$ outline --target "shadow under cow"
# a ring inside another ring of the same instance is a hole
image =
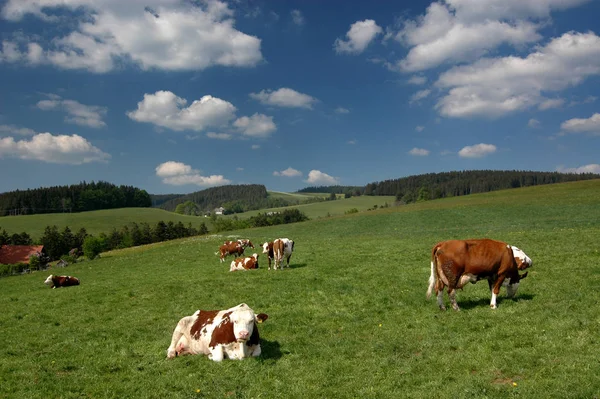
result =
[[[490,302],[490,298],[468,299],[461,300],[457,298],[457,302],[460,308],[464,310],[481,307],[489,306]],[[510,298],[503,296],[497,296],[497,305],[499,309],[503,302],[514,301],[512,302],[530,301],[534,298],[533,294],[518,294],[514,298]]]

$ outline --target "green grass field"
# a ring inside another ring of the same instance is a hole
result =
[[[13,398],[539,398],[594,398],[600,396],[600,245],[600,181],[585,181],[459,197],[294,224],[226,233],[250,238],[255,243],[281,236],[296,240],[291,269],[267,272],[263,255],[260,270],[233,273],[213,255],[224,236],[197,237],[106,253],[98,260],[81,262],[58,271],[80,277],[81,286],[52,290],[42,284],[49,271],[0,279],[0,336],[0,397]],[[501,291],[497,311],[489,308],[490,293],[485,282],[468,286],[457,295],[462,311],[439,311],[434,300],[425,300],[431,247],[441,239],[487,237],[506,241],[523,249],[535,262],[513,301]],[[223,309],[243,302],[271,317],[260,327],[263,352],[260,358],[214,363],[203,355],[164,359],[176,322],[197,309]]]

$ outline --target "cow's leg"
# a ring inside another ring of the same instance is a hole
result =
[[[174,331],[172,336],[172,340],[167,350],[167,358],[174,358],[177,354],[177,345],[181,342],[187,328],[189,329],[190,321],[194,319],[194,316],[188,316],[183,318],[178,322],[177,326]],[[187,342],[187,339],[184,341]]]
[[[438,305],[441,310],[446,310],[446,308],[443,301],[443,289],[438,291],[437,292],[437,301]]]
[[[256,344],[250,356],[255,357],[256,357],[260,356],[261,352],[261,348],[260,344]]]
[[[491,309],[496,309],[497,307],[496,300],[503,282],[505,278],[504,276],[500,276],[495,282],[492,289],[491,296],[491,300],[490,305]],[[491,281],[490,284],[491,286]]]
[[[291,253],[287,258],[287,266],[288,268],[290,267],[290,263]]]
[[[455,311],[459,311],[460,309],[456,301],[456,290],[457,289],[448,287],[448,294],[452,307]]]
[[[222,361],[224,359],[224,355],[223,346],[221,345],[216,345],[216,347],[210,349],[210,354],[207,356],[212,360],[218,362]]]

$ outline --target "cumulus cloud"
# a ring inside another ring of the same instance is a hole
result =
[[[574,168],[566,168],[563,166],[559,166],[557,169],[558,172],[563,173],[572,173],[576,174],[589,173],[600,174],[600,164],[590,164],[586,165]]]
[[[596,113],[589,118],[574,118],[566,121],[561,124],[561,130],[572,133],[589,133],[595,135],[600,135],[600,113]]]
[[[329,175],[318,170],[311,170],[308,175],[306,182],[311,184],[328,185],[338,185],[339,181],[338,179]]]
[[[541,102],[538,107],[539,110],[546,110],[554,108],[559,108],[564,105],[565,101],[564,99],[548,99]]]
[[[426,156],[430,154],[430,151],[425,149],[417,148],[416,147],[412,149],[409,152],[410,155],[419,156]]]
[[[431,91],[432,90],[426,89],[418,91],[412,95],[409,101],[410,104],[416,103],[423,99],[424,99],[430,95]]]
[[[301,93],[289,88],[281,88],[274,91],[270,89],[261,91],[258,93],[251,93],[250,97],[261,102],[262,104],[281,107],[312,109],[313,105],[319,101],[317,99],[309,95]]]
[[[292,17],[292,20],[295,25],[302,26],[305,24],[305,19],[301,11],[296,9],[295,9],[290,12],[290,13]]]
[[[0,133],[5,133],[18,135],[25,136],[32,136],[36,134],[37,133],[33,130],[28,128],[18,127],[14,125],[0,125]]]
[[[333,46],[336,53],[357,54],[361,54],[375,38],[375,37],[383,32],[382,28],[376,24],[374,20],[369,19],[362,21],[358,21],[352,24],[346,35],[347,40],[336,39]]]
[[[59,96],[51,94],[50,99],[37,102],[37,108],[46,111],[61,111],[66,112],[65,122],[87,127],[98,128],[106,126],[106,123],[101,119],[107,114],[107,107],[85,105],[73,100],[63,99]]]
[[[435,85],[439,88],[448,91],[435,106],[442,115],[452,117],[462,117],[481,116],[496,117],[522,110],[544,103],[548,99],[543,95],[581,84],[588,77],[600,74],[600,37],[591,32],[587,33],[568,32],[557,38],[552,39],[546,46],[540,47],[524,58],[514,56],[484,59],[469,65],[455,67],[441,74]]]
[[[161,178],[163,183],[176,186],[192,184],[202,187],[211,187],[229,184],[232,182],[221,175],[202,176],[201,172],[184,163],[173,161],[168,161],[158,165],[155,169],[156,175]]]
[[[420,75],[415,75],[410,78],[409,78],[407,82],[410,84],[417,85],[422,85],[426,83],[428,79],[427,78],[427,77]]]
[[[250,117],[245,116],[236,120],[233,124],[243,135],[251,137],[267,137],[277,129],[272,117],[256,113]]]
[[[0,158],[9,157],[13,157],[28,160],[36,160],[49,163],[79,165],[94,162],[105,162],[110,159],[110,155],[95,147],[84,138],[78,135],[53,135],[50,133],[40,133],[35,135],[29,140],[25,140],[15,141],[13,137],[8,137],[0,139]]]
[[[182,70],[201,70],[212,66],[247,67],[253,66],[262,61],[261,40],[236,29],[232,11],[225,2],[214,0],[191,2],[148,0],[144,2],[145,7],[134,1],[123,1],[55,0],[33,1],[9,0],[2,10],[2,18],[12,21],[19,21],[28,15],[57,24],[65,34],[53,38],[45,49],[34,40],[24,43],[5,41],[0,58],[0,62],[26,62],[30,64],[51,64],[63,69],[83,69],[97,73],[108,72],[127,62],[132,62],[144,70],[156,69],[177,71]],[[71,18],[56,17],[56,12],[62,10],[72,11]]]
[[[274,176],[291,177],[295,177],[302,176],[302,172],[299,171],[290,167],[289,166],[286,170],[280,171],[274,171],[273,174]]]
[[[539,21],[549,17],[551,11],[565,9],[579,5],[589,0],[533,0],[529,1],[511,0],[492,0],[483,2],[475,0],[445,0],[431,3],[424,14],[414,20],[405,20],[401,29],[394,38],[410,47],[406,57],[396,64],[399,69],[406,72],[412,72],[430,69],[445,63],[454,63],[475,60],[502,45],[509,45],[517,48],[540,40],[541,36],[538,32],[546,21]]]
[[[480,158],[496,152],[496,145],[480,143],[472,146],[466,146],[458,152],[459,156],[465,158]]]
[[[145,122],[149,123],[176,131],[189,130],[200,131],[210,127],[219,127],[228,124],[235,116],[236,109],[231,103],[209,95],[205,95],[200,100],[196,100],[186,108],[187,100],[179,97],[169,91],[158,91],[153,94],[144,94],[143,100],[137,103],[137,110],[126,112],[127,116],[133,120],[140,122]]]
[[[532,118],[528,121],[528,127],[533,128],[538,128],[540,125],[541,124],[539,120]]]

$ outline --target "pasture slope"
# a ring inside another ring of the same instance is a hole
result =
[[[81,286],[52,290],[42,284],[48,272],[0,279],[0,335],[0,398],[391,398],[592,398],[600,396],[600,295],[600,251],[600,180],[518,189],[429,202],[378,211],[231,233],[252,239],[255,243],[285,235],[297,242],[290,269],[269,272],[263,255],[258,271],[230,273],[214,253],[224,236],[196,237],[104,254],[100,260],[82,262],[59,270],[81,278]],[[470,285],[457,295],[462,312],[440,312],[434,300],[425,301],[431,248],[440,239],[490,237],[517,245],[535,260],[514,301],[507,299],[502,289],[497,310],[490,310],[487,283]],[[260,328],[263,351],[261,358],[215,363],[201,355],[165,360],[172,332],[179,319],[199,309],[223,309],[243,302],[271,317]]]

